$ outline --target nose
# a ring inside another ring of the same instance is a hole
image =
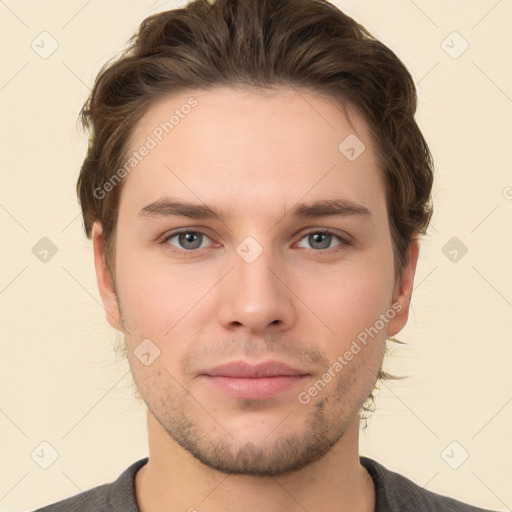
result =
[[[221,302],[218,317],[219,321],[223,327],[229,330],[245,330],[253,334],[265,335],[269,329],[273,332],[282,332],[288,329],[294,324],[296,316],[296,309],[294,305],[295,296],[288,283],[282,264],[278,264],[270,250],[263,250],[256,260],[249,262],[235,252],[233,256],[233,269],[226,277],[220,298]]]

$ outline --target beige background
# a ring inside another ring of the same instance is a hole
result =
[[[361,437],[361,452],[431,490],[492,510],[512,510],[512,445],[511,438],[512,402],[510,321],[512,317],[512,172],[510,146],[512,115],[512,82],[511,61],[512,3],[508,0],[393,0],[353,0],[336,3],[391,47],[408,66],[418,84],[420,103],[418,118],[436,160],[435,213],[430,235],[422,245],[409,324],[398,337],[409,344],[394,351],[388,370],[410,378],[384,386],[377,398],[378,411]],[[127,364],[113,352],[117,334],[106,322],[96,285],[91,246],[83,234],[75,192],[77,172],[85,153],[86,138],[75,129],[76,116],[101,65],[117,53],[145,16],[178,4],[163,1],[0,1],[0,36],[3,50],[0,79],[1,138],[0,167],[2,187],[0,193],[1,251],[0,300],[2,323],[0,370],[0,509],[24,512],[116,478],[130,464],[148,453],[144,408],[135,400]],[[58,42],[58,50],[43,60],[30,45],[45,30]],[[31,251],[41,237],[49,237],[58,252],[44,264]],[[454,263],[442,251],[454,236],[469,249]],[[48,469],[42,469],[30,455],[35,449],[40,462],[52,452],[42,442],[50,443],[59,456]],[[470,47],[456,59],[448,55],[440,44],[445,38],[452,54],[459,52],[465,43],[451,32],[458,31]],[[470,456],[457,470],[447,465],[460,462],[466,450]]]

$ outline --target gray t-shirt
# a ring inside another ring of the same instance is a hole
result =
[[[372,459],[360,455],[360,461],[372,477],[375,486],[376,500],[375,512],[490,512],[426,490],[399,474],[391,471]],[[140,468],[147,463],[148,458],[144,458],[129,466],[114,482],[98,486],[74,496],[45,507],[37,509],[33,512],[140,512],[135,497],[135,475]]]

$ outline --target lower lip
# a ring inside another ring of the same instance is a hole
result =
[[[308,375],[296,375],[292,376],[278,376],[272,377],[250,378],[229,377],[221,376],[205,376],[209,383],[224,393],[236,398],[255,399],[262,399],[274,397],[294,387],[306,379]]]

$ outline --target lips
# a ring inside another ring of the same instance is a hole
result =
[[[307,375],[307,373],[294,368],[284,363],[273,361],[252,365],[239,361],[218,366],[204,373],[209,376],[214,376],[238,378],[259,378],[270,377]]]
[[[242,361],[238,361],[217,366],[202,373],[202,377],[216,390],[236,398],[255,399],[262,399],[274,397],[283,393],[303,382],[308,377],[309,373],[292,367],[284,363],[276,361],[270,361],[254,365]]]

